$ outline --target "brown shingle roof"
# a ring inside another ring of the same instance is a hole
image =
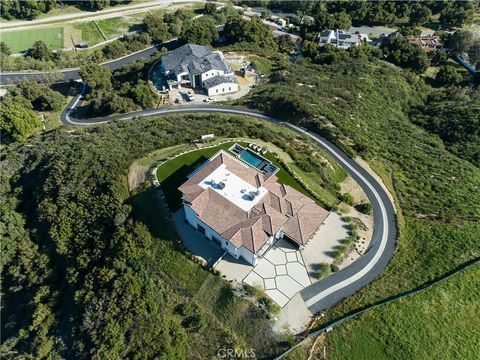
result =
[[[183,184],[178,188],[183,194],[183,201],[190,205],[200,220],[238,248],[243,246],[255,253],[261,249],[270,236],[274,236],[280,229],[290,238],[301,245],[305,244],[328,215],[327,211],[316,205],[314,201],[288,185],[278,183],[275,175],[262,173],[256,169],[245,165],[224,152],[220,152],[201,167]],[[228,170],[255,187],[264,186],[269,192],[248,212],[244,211],[226,198],[209,188],[204,189],[197,184],[221,165],[225,164]]]

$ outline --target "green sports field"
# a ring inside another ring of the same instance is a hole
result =
[[[35,41],[42,40],[53,49],[64,48],[64,27],[55,27],[53,28],[41,28],[33,30],[10,31],[0,33],[0,40],[6,43],[10,48],[12,53],[19,53],[31,47]]]

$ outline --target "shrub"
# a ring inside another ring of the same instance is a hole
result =
[[[351,206],[355,205],[354,204],[354,199],[352,195],[348,193],[344,193],[346,194],[343,194],[342,199],[345,203]]]
[[[319,279],[326,277],[330,272],[331,271],[331,267],[329,264],[325,263],[321,263],[318,265],[318,269],[316,269],[315,273],[315,277]]]
[[[338,265],[334,264],[331,264],[330,266],[331,272],[335,272],[339,271],[339,269]]]
[[[360,212],[369,215],[372,213],[372,205],[369,203],[361,203],[354,207]]]

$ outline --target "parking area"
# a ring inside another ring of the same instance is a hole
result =
[[[291,244],[285,240],[282,239],[277,241],[247,276],[242,280],[246,283],[257,288],[264,290],[266,294],[280,306],[284,307],[289,301],[296,294],[305,287],[310,285],[311,281],[309,276],[301,253],[295,245]]]
[[[179,235],[182,240],[185,247],[195,255],[205,260],[208,265],[214,265],[224,252],[218,245],[208,239],[202,234],[191,226],[185,222],[185,217],[183,207],[172,216]]]

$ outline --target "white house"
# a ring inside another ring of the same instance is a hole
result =
[[[276,239],[283,238],[303,247],[327,216],[328,212],[320,207],[311,199],[289,186],[278,183],[275,175],[271,173],[264,173],[222,150],[221,150],[190,175],[188,180],[179,187],[182,197],[186,221],[209,239],[217,244],[236,258],[242,258],[252,265],[256,265],[257,261],[270,247]]]
[[[209,47],[192,44],[186,44],[176,49],[161,59],[161,69],[167,80],[167,84],[170,90],[183,87],[204,89],[208,95],[216,95],[238,91],[238,82],[231,68],[226,61],[221,51],[212,51]]]
[[[327,30],[320,33],[319,40],[319,45],[323,46],[327,44],[333,45],[333,46],[346,49],[355,46],[368,43],[370,40],[366,34],[354,33],[349,33],[342,30],[337,29],[335,30]]]

